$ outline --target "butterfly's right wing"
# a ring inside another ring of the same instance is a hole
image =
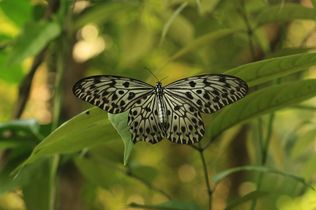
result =
[[[74,95],[83,100],[97,106],[106,111],[113,114],[122,112],[126,111],[132,107],[138,100],[145,96],[150,94],[154,92],[154,87],[150,85],[139,80],[124,77],[114,76],[101,75],[97,76],[93,76],[81,79],[73,87],[73,91]]]

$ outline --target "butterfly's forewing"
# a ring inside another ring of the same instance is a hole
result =
[[[166,105],[166,111],[167,127],[166,138],[175,143],[186,144],[192,144],[200,141],[205,133],[204,126],[200,113],[195,107],[189,104],[184,100],[176,96],[165,93],[163,98]]]
[[[162,140],[164,132],[160,129],[159,121],[158,116],[158,98],[156,94],[153,94],[146,96],[137,101],[129,111],[128,122],[129,127],[132,134],[132,139],[134,143],[141,141],[146,141],[152,143],[157,143]]]
[[[85,78],[80,80],[74,85],[73,89],[73,93],[79,98],[85,101],[97,106],[106,111],[113,114],[123,112],[129,109],[142,97],[146,96],[154,91],[154,87],[148,84],[141,81],[124,77],[112,76],[99,75]]]
[[[236,101],[240,99],[245,96],[248,90],[247,84],[242,80],[236,77],[227,75],[215,74],[206,74],[208,75],[203,75],[186,78],[176,81],[170,84],[165,87],[164,93],[182,98],[184,100],[189,104],[195,107],[201,112],[208,113],[212,113],[217,111],[223,107]]]

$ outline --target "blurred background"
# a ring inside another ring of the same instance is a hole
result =
[[[39,158],[17,173],[13,170],[27,159],[39,143],[47,140],[58,141],[59,136],[70,136],[89,124],[81,118],[70,119],[91,106],[72,95],[72,85],[83,77],[100,74],[127,76],[155,85],[156,79],[145,69],[149,70],[166,84],[181,78],[204,73],[222,73],[237,66],[261,60],[312,52],[316,44],[315,22],[316,18],[316,1],[310,0],[295,1],[277,0],[122,0],[1,0],[0,6],[0,210],[34,210],[73,209],[82,210],[159,209],[193,210],[206,209],[247,209],[251,210],[268,209],[290,210],[316,209],[316,192],[311,189],[315,182],[316,163],[315,124],[315,98],[300,104],[280,107],[277,112],[270,112],[237,124],[216,138],[202,153],[190,146],[173,144],[165,140],[157,144],[139,143],[134,146],[127,166],[123,166],[124,152],[124,143],[108,120],[105,112],[99,111],[93,116],[101,116],[100,138],[85,138],[91,134],[85,132],[84,147],[76,139],[66,140],[55,147],[47,145],[48,157]],[[302,64],[301,71],[286,77],[282,81],[296,81],[314,77],[316,71]],[[212,193],[208,195],[202,156],[205,160]],[[267,84],[251,87],[251,93],[279,82],[279,78]],[[78,124],[64,130],[54,131],[67,120]],[[219,183],[211,178],[223,171],[229,172]],[[212,116],[204,116],[207,131],[212,127]],[[231,175],[229,169],[242,166],[250,166]]]

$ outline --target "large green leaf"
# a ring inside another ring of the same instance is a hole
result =
[[[277,110],[296,103],[299,103],[316,95],[316,80],[304,80],[300,81],[277,85],[271,86],[250,94],[241,100],[225,108],[219,113],[215,114],[211,124],[207,130],[206,138],[213,139],[227,129],[236,124],[242,121],[267,113]]]
[[[40,158],[48,156],[53,154],[66,153],[70,153],[94,146],[100,144],[109,142],[117,138],[115,131],[112,127],[107,119],[105,112],[98,108],[92,108],[76,116],[63,124],[55,130],[48,136],[39,144],[35,147],[32,153],[22,166],[30,163]]]
[[[261,84],[270,80],[285,76],[299,71],[305,70],[309,67],[316,65],[316,53],[302,53],[300,54],[280,57],[268,59],[239,66],[225,72],[227,74],[234,75],[239,77],[245,80],[250,87],[256,85]]]
[[[54,22],[41,21],[34,23],[28,24],[24,29],[24,30],[17,39],[12,51],[9,57],[9,62],[15,63],[19,63],[28,57],[33,56],[40,52],[49,42],[57,37],[61,33],[61,29],[58,23]]]
[[[289,3],[288,4],[284,4],[274,5],[270,7],[266,7],[262,12],[260,12],[256,19],[257,24],[260,25],[273,22],[282,22],[295,20],[300,19],[306,19],[315,20],[316,16],[316,14],[314,11],[314,9],[305,7],[299,4],[295,4]]]

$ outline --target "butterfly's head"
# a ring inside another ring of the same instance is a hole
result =
[[[162,89],[162,85],[161,81],[158,81],[156,84],[156,89]]]
[[[162,83],[159,81],[156,83],[156,87],[155,90],[158,95],[162,95],[163,93]]]

